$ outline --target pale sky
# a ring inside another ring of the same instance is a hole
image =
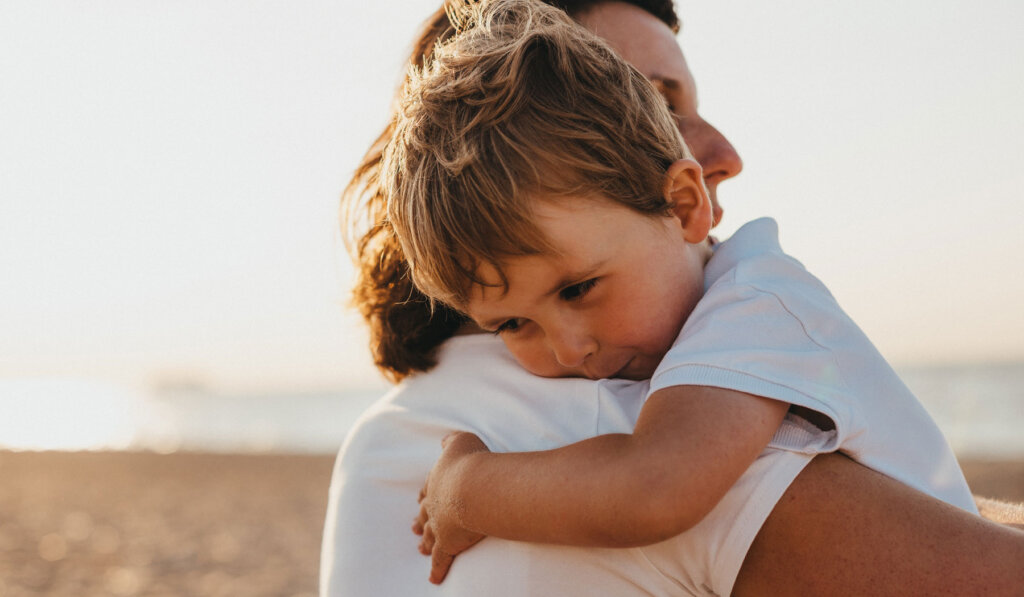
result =
[[[192,376],[218,387],[302,389],[381,384],[366,355],[366,336],[354,314],[344,309],[351,272],[336,231],[337,196],[363,152],[382,126],[410,39],[439,0],[401,0],[384,3],[307,0],[98,1],[4,0],[0,13],[0,378],[40,377],[137,381]],[[1024,359],[1024,206],[1019,202],[1024,184],[1024,4],[1016,0],[957,1],[775,2],[680,2],[683,47],[697,79],[704,116],[729,136],[745,159],[745,172],[718,190],[727,214],[719,235],[726,236],[747,220],[767,214],[779,220],[783,246],[820,278],[895,364]]]

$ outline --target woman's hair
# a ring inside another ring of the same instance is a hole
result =
[[[446,340],[451,337],[466,320],[458,312],[441,304],[432,305],[430,300],[415,287],[400,245],[386,216],[386,205],[379,179],[383,150],[394,134],[396,114],[394,108],[388,123],[364,156],[343,192],[340,211],[342,234],[357,266],[357,275],[352,300],[369,326],[371,350],[375,364],[388,379],[397,381],[412,373],[427,370],[435,364],[435,350]],[[443,5],[428,20],[415,42],[408,62],[410,66],[423,67],[437,44],[451,38],[455,30]],[[623,0],[655,16],[674,31],[678,31],[679,22],[671,0]],[[600,4],[606,0],[544,0],[549,4],[575,16]],[[395,95],[399,98],[404,92],[404,82]]]
[[[594,34],[573,22],[564,12],[534,0],[488,0],[450,16],[461,31],[436,47],[427,65],[411,68],[399,105],[395,129],[383,157],[379,180],[388,202],[388,218],[400,240],[414,283],[429,297],[459,309],[465,308],[471,287],[483,283],[475,274],[483,262],[504,278],[501,262],[507,257],[550,253],[552,248],[536,224],[532,208],[537,200],[602,198],[647,215],[669,215],[672,206],[664,195],[664,177],[670,163],[690,155],[661,95],[647,79]]]

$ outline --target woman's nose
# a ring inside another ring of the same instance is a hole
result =
[[[734,147],[722,133],[709,123],[701,121],[698,126],[694,126],[695,131],[687,138],[695,157],[702,167],[706,184],[712,201],[714,224],[718,225],[724,212],[717,198],[717,187],[719,183],[737,175],[742,171],[743,165],[742,160]]]
[[[735,148],[724,135],[708,122],[701,120],[698,133],[692,136],[694,140],[691,145],[694,156],[701,165],[706,179],[709,184],[715,184],[738,175],[742,171],[743,165],[742,160]]]

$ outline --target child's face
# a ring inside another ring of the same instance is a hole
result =
[[[508,258],[502,264],[509,286],[506,294],[493,267],[482,265],[478,276],[492,286],[474,286],[466,311],[483,329],[498,332],[519,363],[531,373],[547,377],[581,376],[594,379],[607,378],[649,379],[703,293],[703,268],[709,252],[705,244],[689,244],[683,237],[683,224],[674,216],[646,216],[606,199],[564,199],[537,202],[535,211],[539,228],[557,250],[555,254]]]

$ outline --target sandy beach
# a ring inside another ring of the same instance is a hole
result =
[[[0,597],[39,595],[76,597],[109,596],[312,596],[316,594],[319,549],[332,457],[121,453],[22,453],[0,452]]]
[[[0,597],[47,596],[266,596],[295,597],[316,595],[320,536],[333,457],[317,456],[173,454],[101,452],[63,453],[0,452]],[[1010,501],[1024,501],[1024,461],[994,462],[970,461],[962,463],[974,493]]]

